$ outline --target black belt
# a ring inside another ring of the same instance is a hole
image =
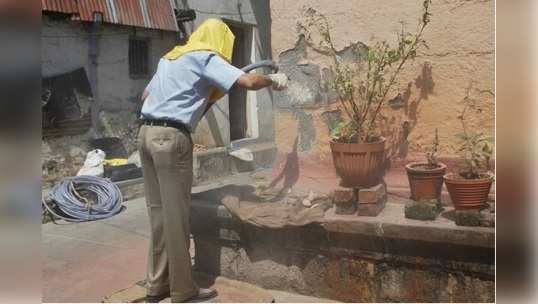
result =
[[[143,125],[155,126],[172,127],[190,133],[190,131],[188,127],[183,123],[175,121],[165,120],[159,120],[143,119],[142,122]]]

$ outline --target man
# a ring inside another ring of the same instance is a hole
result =
[[[255,74],[247,74],[230,64],[235,36],[221,20],[208,19],[191,36],[186,45],[176,47],[161,59],[156,72],[143,94],[144,103],[141,112],[142,126],[139,132],[138,144],[143,170],[147,205],[151,228],[147,275],[147,302],[157,302],[169,296],[173,302],[201,301],[215,296],[217,291],[199,288],[193,278],[191,271],[189,213],[190,208],[193,166],[192,161],[193,146],[190,134],[195,128],[209,104],[215,102],[235,85],[248,90],[256,90],[270,86],[280,91],[286,87],[287,77],[282,74],[263,75]]]

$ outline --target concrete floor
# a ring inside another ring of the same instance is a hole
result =
[[[144,294],[144,289],[134,284],[144,278],[145,274],[148,239],[148,224],[144,198],[138,198],[124,203],[126,210],[111,218],[99,221],[73,224],[61,221],[56,224],[50,222],[42,226],[42,302],[100,302],[107,298],[122,302],[139,300]],[[201,278],[200,286],[205,287],[212,286],[218,289],[219,296],[210,302],[268,302],[272,299],[276,302],[330,302],[327,300],[303,296],[280,291],[267,290],[245,283],[223,278],[209,280]]]
[[[251,284],[221,277],[214,278],[204,277],[197,275],[197,280],[199,285],[206,288],[209,287],[216,289],[218,293],[217,297],[205,301],[208,303],[268,303],[272,302],[279,303],[324,303],[337,302],[331,300],[323,299],[301,295],[275,290],[267,290]],[[138,284],[133,284],[130,288],[120,290],[104,299],[104,303],[137,303],[142,302],[145,296],[145,289]],[[170,298],[162,299],[161,303],[170,303]]]
[[[119,214],[109,219],[94,222],[76,223],[57,222],[61,224],[47,223],[42,226],[42,256],[43,278],[42,294],[44,302],[100,302],[104,296],[127,287],[144,278],[148,243],[148,224],[144,198],[125,202],[126,209]]]

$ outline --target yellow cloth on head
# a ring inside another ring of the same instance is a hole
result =
[[[176,46],[169,52],[162,57],[169,60],[175,60],[186,53],[197,51],[210,51],[214,52],[227,61],[231,62],[235,37],[227,25],[222,21],[218,19],[207,19],[190,35],[188,42],[184,45]],[[215,88],[210,97],[210,101],[216,101],[226,94],[226,93]]]

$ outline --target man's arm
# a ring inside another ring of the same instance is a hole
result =
[[[249,90],[258,90],[272,85],[273,89],[277,90],[281,90],[287,87],[287,77],[283,74],[271,74],[267,75],[255,74],[242,74],[235,83],[240,87]]]
[[[239,77],[236,83],[239,87],[249,90],[258,90],[269,86],[272,85],[272,81],[268,76],[259,74],[253,74],[255,73],[251,74],[244,74]]]

